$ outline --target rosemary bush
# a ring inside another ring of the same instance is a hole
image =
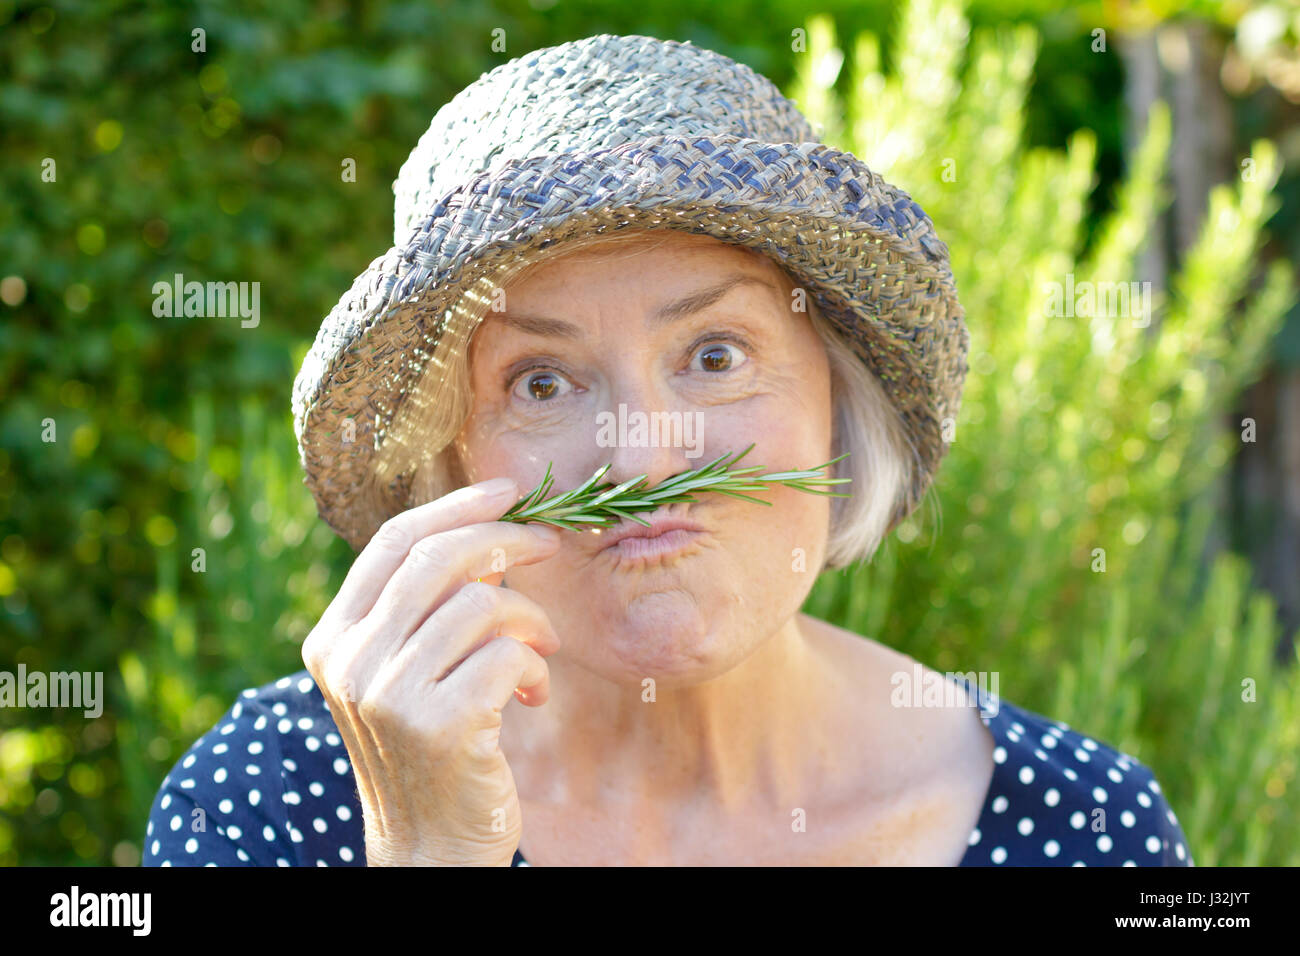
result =
[[[1255,372],[1293,294],[1281,263],[1253,290],[1249,283],[1278,168],[1274,147],[1265,141],[1254,145],[1255,177],[1214,189],[1197,243],[1167,288],[1156,289],[1150,325],[1085,309],[1072,318],[1049,314],[1047,283],[1136,281],[1136,259],[1160,205],[1170,132],[1168,111],[1156,107],[1109,215],[1086,245],[1082,227],[1094,176],[1094,136],[1080,130],[1064,152],[1023,147],[1021,125],[1037,40],[1029,27],[977,33],[970,40],[959,3],[916,0],[905,7],[887,74],[874,36],[858,36],[848,59],[852,94],[843,108],[816,66],[838,56],[829,21],[812,22],[807,67],[793,95],[834,138],[907,192],[932,216],[949,248],[972,336],[971,365],[949,455],[939,473],[932,502],[904,522],[871,563],[820,577],[805,609],[888,644],[941,671],[998,671],[1002,697],[1109,742],[1153,768],[1179,818],[1197,865],[1300,864],[1300,779],[1300,683],[1293,635],[1281,666],[1271,653],[1280,641],[1270,598],[1250,590],[1248,566],[1232,553],[1203,560],[1213,491],[1241,438],[1241,425],[1220,418]]]

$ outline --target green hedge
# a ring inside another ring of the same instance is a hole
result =
[[[807,607],[943,671],[998,672],[1001,696],[1117,746],[1153,769],[1182,824],[1197,865],[1300,864],[1300,802],[1294,798],[1300,741],[1300,679],[1292,635],[1285,667],[1271,653],[1281,642],[1270,597],[1251,591],[1245,560],[1226,552],[1204,566],[1210,499],[1244,432],[1222,415],[1255,373],[1294,296],[1281,262],[1257,289],[1250,282],[1277,172],[1276,152],[1267,141],[1255,144],[1253,178],[1215,189],[1198,242],[1167,287],[1151,289],[1152,317],[1099,308],[1073,316],[1053,315],[1049,289],[1136,280],[1136,258],[1160,205],[1170,132],[1167,109],[1153,109],[1147,134],[1091,244],[1082,246],[1082,219],[1094,181],[1094,138],[1080,131],[1064,152],[1022,146],[1022,116],[1038,38],[1027,28],[976,33],[965,50],[965,24],[956,3],[920,0],[910,4],[893,61],[924,68],[881,75],[874,38],[858,36],[851,59],[853,97],[842,118],[834,101],[823,106],[848,149],[879,159],[881,174],[904,187],[935,220],[949,246],[972,334],[971,367],[950,451],[936,482],[933,511],[918,509],[870,564],[820,578]],[[824,51],[833,43],[828,22],[815,32]],[[814,88],[799,101],[825,101]]]

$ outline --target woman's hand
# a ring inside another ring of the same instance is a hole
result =
[[[508,565],[536,563],[556,553],[560,533],[548,527],[496,521],[519,497],[515,482],[499,478],[462,489],[393,517],[379,529],[353,564],[342,587],[303,645],[303,661],[325,698],[351,759],[364,814],[365,844],[368,865],[510,865],[523,827],[514,777],[498,745],[502,711],[513,694],[531,707],[545,703],[550,691],[545,657],[561,645],[542,608],[522,594],[496,586]]]

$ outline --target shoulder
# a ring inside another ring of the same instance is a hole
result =
[[[156,796],[147,825],[143,865],[265,865],[269,866],[364,865],[361,812],[347,752],[322,695],[305,669],[259,687],[245,689],[212,728],[196,740],[165,777]]]
[[[978,828],[972,835],[971,854],[988,854],[985,862],[1006,865],[1194,866],[1181,826],[1152,770],[1132,756],[1069,726],[990,695],[978,694],[982,717],[995,741],[993,780]]]

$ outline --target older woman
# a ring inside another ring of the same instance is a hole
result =
[[[940,430],[957,412],[967,339],[943,248],[921,210],[850,156],[819,145],[793,106],[747,68],[687,44],[605,35],[531,54],[488,73],[441,110],[397,180],[397,247],[371,265],[327,320],[294,390],[302,458],[323,517],[361,553],[302,651],[307,670],[245,693],[165,778],[147,828],[146,865],[632,864],[1187,865],[1192,858],[1152,772],[1128,755],[923,666],[879,643],[799,613],[818,569],[870,558],[882,538],[916,505],[945,451]],[[497,520],[551,469],[558,488],[573,488],[607,463],[606,481],[660,481],[753,443],[753,460],[781,472],[842,454],[853,496],[836,500],[773,484],[765,506],[711,493],[587,534]],[[602,440],[601,418],[617,410],[648,416],[665,412],[696,423],[698,441]],[[949,690],[941,699],[897,691],[908,681]]]

